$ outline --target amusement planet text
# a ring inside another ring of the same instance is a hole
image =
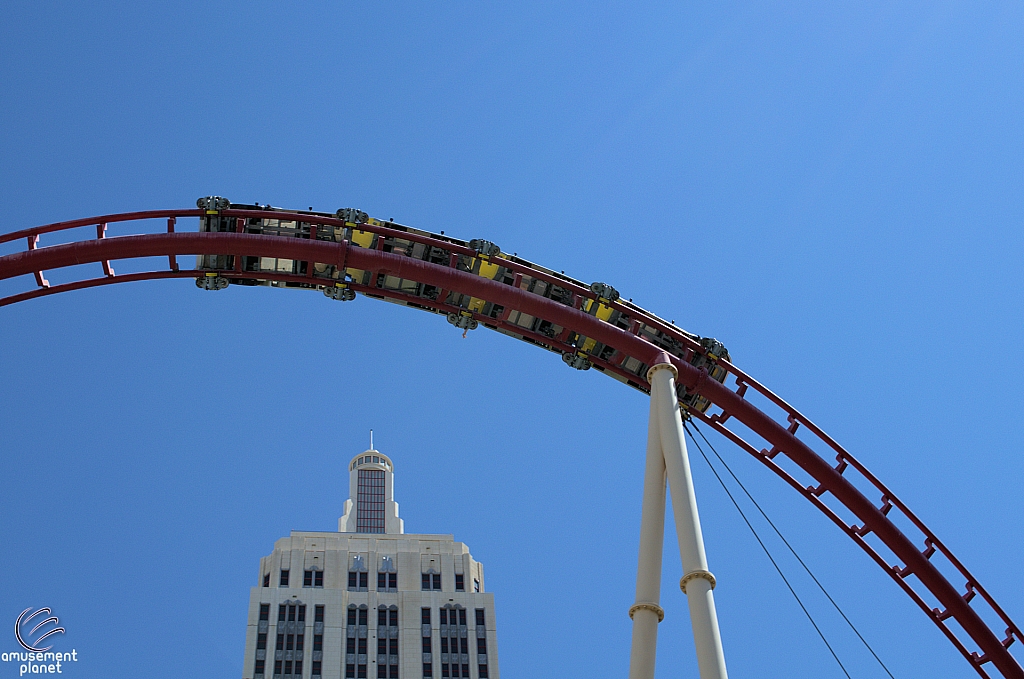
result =
[[[25,652],[19,651],[0,654],[0,661],[20,663],[19,670],[19,676],[41,674],[48,674],[63,673],[65,663],[77,662],[77,649],[69,652]]]

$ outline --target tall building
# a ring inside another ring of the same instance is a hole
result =
[[[251,591],[243,671],[244,679],[362,679],[366,678],[411,679],[499,679],[493,594],[486,592],[483,565],[473,559],[467,546],[444,534],[405,534],[394,497],[393,463],[388,457],[371,448],[350,461],[349,496],[337,532],[295,532],[276,541],[273,552],[260,560],[258,583]]]

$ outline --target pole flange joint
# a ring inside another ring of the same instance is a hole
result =
[[[709,581],[712,591],[716,585],[716,580],[712,573],[706,570],[694,570],[685,574],[680,581],[680,589],[685,595],[687,583],[695,579],[703,579]]]
[[[659,370],[666,369],[670,371],[674,379],[678,379],[678,371],[672,363],[667,361],[654,364],[647,372],[647,378],[648,382],[651,382],[654,373]]]
[[[657,603],[635,603],[629,610],[629,616],[632,620],[635,612],[639,610],[648,610],[657,614],[659,623],[663,621],[664,617],[664,611]]]

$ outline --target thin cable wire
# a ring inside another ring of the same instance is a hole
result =
[[[711,462],[689,430],[684,421],[684,427],[729,498],[750,530],[798,604],[847,678],[853,679],[845,667],[789,581],[761,538],[724,482]]]
[[[691,421],[693,427],[712,451],[767,522],[841,616],[891,679],[896,679],[892,673],[852,622],[792,546],[743,484],[696,424]],[[694,439],[691,432],[690,437]]]

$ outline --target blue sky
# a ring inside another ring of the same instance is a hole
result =
[[[191,205],[202,194],[327,211],[349,206],[424,229],[481,239],[582,280],[610,282],[634,301],[691,331],[723,340],[740,366],[790,401],[866,463],[948,544],[1020,625],[1024,620],[1020,428],[1022,361],[1023,11],[1018,3],[608,3],[347,7],[334,3],[13,3],[0,24],[0,185],[5,231],[95,214]],[[345,465],[375,430],[377,447],[396,462],[396,492],[409,532],[451,532],[483,562],[497,603],[500,660],[505,676],[624,676],[627,668],[647,412],[647,398],[593,371],[577,374],[552,355],[480,329],[463,338],[441,318],[361,298],[343,306],[314,293],[236,288],[209,294],[183,280],[72,292],[1,309],[0,538],[5,558],[0,623],[29,606],[51,606],[80,654],[78,677],[240,676],[248,596],[262,556],[289,530],[333,530],[347,492]],[[936,628],[872,561],[804,500],[737,448],[716,444],[897,676],[976,677]],[[693,463],[731,676],[842,677],[703,463]],[[671,525],[667,533],[658,677],[697,677]],[[885,676],[789,562],[785,565],[855,677]]]

